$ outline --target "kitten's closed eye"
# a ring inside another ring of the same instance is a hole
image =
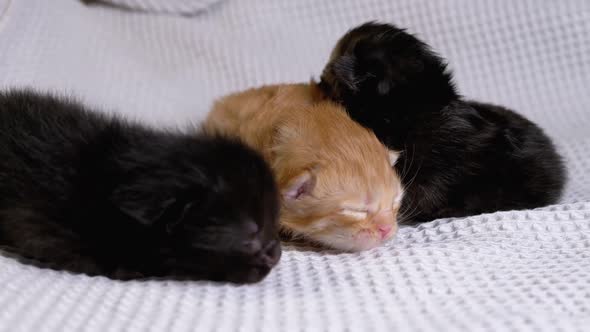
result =
[[[350,208],[345,208],[340,211],[340,214],[356,219],[362,220],[367,218],[368,211],[366,210]]]

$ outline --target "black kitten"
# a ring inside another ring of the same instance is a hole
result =
[[[0,246],[7,251],[56,269],[122,279],[169,276],[182,278],[242,282],[255,282],[264,278],[279,259],[281,251],[278,239],[278,194],[270,168],[258,154],[241,144],[223,138],[158,131],[93,112],[74,102],[28,91],[0,92]]]
[[[402,154],[395,167],[400,173],[406,188],[403,204],[406,218],[415,221],[425,221],[443,217],[458,217],[502,210],[531,208],[555,203],[561,195],[565,179],[564,166],[551,141],[539,127],[523,117],[503,107],[463,100],[456,91],[444,61],[432,52],[428,46],[403,30],[387,24],[367,23],[349,31],[338,42],[322,75],[320,86],[326,95],[343,104],[352,117],[365,126],[371,128],[382,142],[393,150],[401,150]]]

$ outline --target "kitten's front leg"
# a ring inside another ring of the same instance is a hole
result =
[[[93,257],[84,254],[85,250],[84,246],[77,235],[66,227],[29,209],[22,208],[0,210],[0,246],[21,261],[43,268],[48,268],[92,275],[100,275],[105,273],[106,269]]]

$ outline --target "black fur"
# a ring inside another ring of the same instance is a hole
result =
[[[139,125],[89,111],[76,102],[27,91],[0,92],[0,245],[3,249],[51,268],[121,279],[149,277],[167,277],[241,282],[255,282],[264,278],[280,257],[280,245],[278,241],[278,192],[270,169],[258,154],[241,144],[224,138],[156,131]]]
[[[404,218],[419,222],[444,217],[458,217],[502,210],[531,208],[555,203],[561,195],[565,180],[564,166],[551,141],[538,126],[521,116],[505,108],[488,104],[466,101],[457,93],[444,61],[425,44],[404,30],[388,24],[366,23],[346,33],[337,44],[321,78],[320,86],[326,95],[343,104],[353,118],[373,131],[390,149],[403,151],[395,167],[402,177],[406,192],[402,205]]]

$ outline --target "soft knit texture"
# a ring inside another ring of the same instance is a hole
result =
[[[418,0],[326,0],[224,0],[192,16],[130,11],[111,6],[85,5],[75,0],[0,0],[0,88],[29,85],[43,90],[68,91],[89,104],[163,126],[183,126],[203,119],[215,97],[260,84],[307,81],[320,73],[337,38],[348,29],[368,20],[389,21],[408,28],[448,58],[463,93],[471,98],[503,104],[518,111],[545,128],[566,159],[570,179],[561,205],[528,211],[505,212],[452,220],[441,220],[401,229],[397,239],[380,248],[356,254],[318,251],[286,244],[281,262],[262,283],[248,287],[204,282],[120,282],[34,268],[0,255],[0,331],[109,331],[126,330],[215,331],[394,330],[492,330],[586,330],[590,324],[590,108],[590,3],[586,0],[458,0],[440,1]]]

